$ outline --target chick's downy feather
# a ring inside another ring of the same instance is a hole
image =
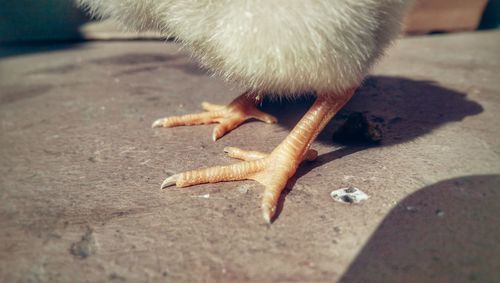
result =
[[[318,0],[314,1],[294,0],[76,0],[97,17],[110,17],[133,29],[159,31],[166,36],[173,36],[199,59],[202,65],[226,79],[237,83],[252,90],[273,93],[279,95],[287,95],[314,90],[320,95],[328,95],[341,92],[358,86],[370,68],[386,47],[398,34],[402,15],[409,1],[405,0]]]

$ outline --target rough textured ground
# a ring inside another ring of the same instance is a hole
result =
[[[321,152],[318,161],[302,166],[282,201],[282,209],[274,224],[265,226],[260,214],[259,185],[249,181],[197,186],[186,189],[159,190],[159,185],[168,174],[194,168],[235,162],[224,156],[222,149],[229,145],[268,151],[280,142],[310,104],[310,100],[291,102],[265,102],[264,109],[280,117],[280,124],[247,123],[215,143],[209,139],[213,126],[186,127],[171,129],[150,129],[151,122],[160,117],[197,111],[202,100],[218,103],[227,103],[241,91],[205,74],[172,44],[160,42],[100,42],[71,45],[9,47],[0,50],[5,57],[0,60],[0,282],[175,282],[499,282],[500,244],[500,156],[500,31],[469,34],[444,35],[403,39],[389,52],[343,112],[332,122],[313,146]],[[351,112],[363,112],[384,130],[383,144],[373,147],[332,143],[331,135]],[[356,186],[371,197],[358,205],[339,204],[330,198],[329,192],[346,186]]]

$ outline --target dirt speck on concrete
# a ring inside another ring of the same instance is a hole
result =
[[[126,278],[114,272],[110,274],[109,277],[110,280],[122,281],[126,281]]]
[[[369,196],[365,193],[358,189],[353,187],[348,187],[350,188],[342,188],[331,192],[330,195],[335,201],[348,204],[358,203],[363,201],[369,198]]]
[[[441,209],[437,209],[435,212],[436,216],[441,217],[443,217],[445,213]]]
[[[85,233],[78,242],[73,243],[70,248],[70,253],[74,256],[78,258],[84,259],[88,257],[89,256],[94,254],[96,250],[96,245],[95,240],[92,229],[88,228],[87,229]]]
[[[248,192],[251,188],[248,184],[245,184],[238,186],[238,191],[243,194],[247,194]]]

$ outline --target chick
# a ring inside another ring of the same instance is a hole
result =
[[[227,80],[245,87],[247,91],[227,106],[201,103],[206,112],[160,119],[153,123],[153,127],[169,127],[200,124],[218,123],[213,132],[212,138],[216,140],[248,119],[256,118],[267,123],[276,123],[276,118],[257,109],[257,105],[265,95],[294,96],[313,91],[318,96],[314,104],[283,141],[270,154],[229,147],[225,149],[228,155],[243,161],[227,166],[219,166],[176,174],[166,179],[160,187],[172,186],[183,187],[199,184],[252,179],[265,186],[262,201],[262,215],[269,224],[273,218],[279,197],[289,178],[293,176],[302,161],[315,159],[317,153],[309,147],[322,129],[350,98],[377,59],[381,56],[384,50],[399,33],[401,19],[410,0],[319,0],[313,1],[293,0],[78,0],[79,4],[88,9],[93,15],[104,18],[110,17],[133,29],[158,31],[169,37],[173,37],[196,57],[204,67]]]

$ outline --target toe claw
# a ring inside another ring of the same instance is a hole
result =
[[[269,115],[263,119],[264,122],[268,124],[274,124],[278,122],[277,118],[273,116]]]
[[[217,141],[218,139],[224,135],[224,131],[223,133],[218,127],[215,127],[212,133],[212,139],[213,141]]]
[[[163,120],[165,119],[161,118],[163,119],[159,119],[153,122],[152,127],[153,128],[163,127]]]
[[[176,185],[176,183],[179,177],[179,174],[175,174],[165,179],[161,185],[161,189],[163,189],[170,186]]]
[[[263,217],[267,224],[271,224],[272,221],[273,211],[272,209],[265,205],[263,205],[262,208],[262,213]]]

